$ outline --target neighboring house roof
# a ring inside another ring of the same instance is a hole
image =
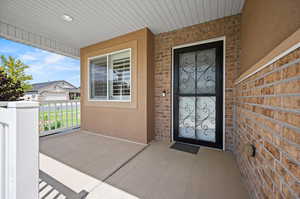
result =
[[[40,83],[32,84],[32,90],[26,92],[26,94],[41,93],[46,91],[49,92],[80,92],[80,88],[79,90],[77,87],[70,83],[64,80],[60,80],[58,81],[42,82]]]
[[[45,88],[55,84],[64,83],[65,83],[72,87],[72,89],[76,89],[78,87],[76,87],[70,83],[64,80],[57,80],[59,81],[54,81],[44,82],[32,84],[32,90],[28,92],[43,90],[41,89],[45,89]]]

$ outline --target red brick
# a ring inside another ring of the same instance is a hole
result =
[[[235,102],[237,108],[237,112],[236,116],[237,120],[235,132],[239,132],[239,136],[234,139],[234,147],[239,166],[244,174],[246,181],[250,186],[250,191],[255,198],[300,198],[300,123],[300,115],[287,109],[299,110],[300,104],[300,100],[299,96],[283,96],[280,94],[296,94],[300,95],[300,80],[278,82],[274,85],[262,88],[254,88],[258,86],[297,76],[299,75],[299,65],[291,65],[283,70],[271,73],[262,80],[263,75],[292,61],[300,57],[300,48],[267,67],[235,86],[235,96],[251,96],[246,98],[237,98]],[[244,156],[243,147],[248,142],[255,143],[256,149],[256,156],[254,160]],[[286,111],[281,111],[274,109],[260,107],[247,104],[247,103],[264,105],[281,108],[286,108]],[[266,97],[263,95],[272,95],[276,95],[271,97]],[[295,128],[288,128],[287,125],[291,125]],[[260,128],[265,125],[268,128]],[[250,97],[252,96],[263,96],[261,97]],[[255,79],[259,79],[256,81],[251,81]],[[248,125],[251,129],[249,131]]]

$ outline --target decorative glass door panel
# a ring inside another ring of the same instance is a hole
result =
[[[216,97],[212,96],[210,97],[197,97],[196,100],[196,110],[197,108],[196,118],[195,129],[196,127],[195,135],[196,133],[196,138],[200,140],[204,140],[210,142],[215,142],[216,140],[215,132],[216,130],[216,109],[215,111],[216,103]]]
[[[197,137],[195,131],[195,97],[179,97],[179,136],[182,137],[191,138],[195,139]]]
[[[180,56],[179,60],[180,60],[179,74],[180,72],[179,79],[179,92],[185,94],[191,93],[195,93],[196,89],[195,81],[196,79],[196,67],[195,69],[196,62],[195,58],[196,54],[195,52],[190,52],[192,53],[185,53],[178,55]]]
[[[220,42],[216,42],[183,48],[174,50],[174,76],[173,119],[174,140],[219,148],[223,148],[222,133],[222,119],[223,110],[222,106],[223,90],[222,82],[223,60],[223,43],[221,40]]]
[[[197,91],[198,94],[205,93],[215,94],[216,90],[216,85],[215,87],[216,81],[216,49],[214,48],[212,49],[205,50],[199,51],[197,53],[197,60],[196,67],[195,67],[197,71],[197,79],[196,83]]]

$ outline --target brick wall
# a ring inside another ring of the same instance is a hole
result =
[[[246,181],[253,198],[300,198],[300,49],[296,50],[241,82],[236,87],[236,125],[234,139],[234,152],[237,158],[238,164]],[[245,143],[251,143],[256,146],[257,152],[255,157],[247,157],[243,151],[243,147]]]
[[[187,44],[224,36],[226,37],[226,47],[225,45],[226,53],[226,69],[225,73],[226,77],[225,83],[226,87],[225,101],[226,107],[226,116],[225,120],[226,124],[226,148],[230,149],[232,145],[232,126],[233,104],[233,82],[237,75],[239,55],[240,31],[240,15],[236,15],[204,23],[165,33],[162,33],[155,36],[155,138],[161,140],[170,140],[171,130],[171,100],[172,92],[171,94],[172,87],[171,81],[172,73],[171,69],[172,55],[172,47],[184,44]],[[167,94],[165,97],[161,96],[163,90],[167,90]]]

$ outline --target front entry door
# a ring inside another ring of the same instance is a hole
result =
[[[207,146],[222,149],[223,147],[223,64],[223,41],[219,41],[174,50],[174,69],[173,100],[173,135],[175,141],[185,142],[187,143]]]

